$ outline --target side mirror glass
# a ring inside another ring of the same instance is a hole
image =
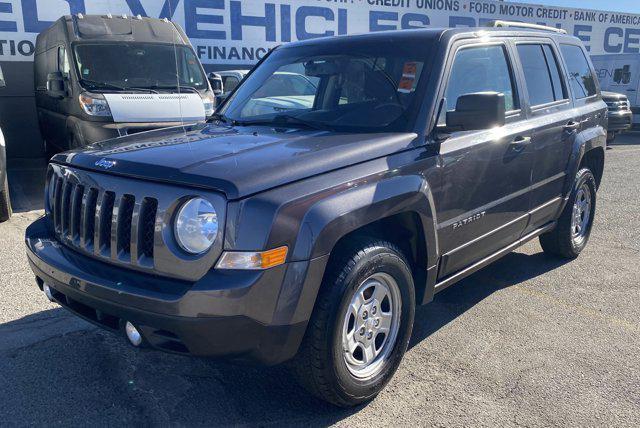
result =
[[[0,68],[0,87],[6,87],[7,85],[5,80],[3,71],[1,67]]]
[[[450,131],[461,131],[484,130],[505,125],[505,103],[504,94],[495,92],[480,92],[478,93],[466,94],[459,97],[456,104],[456,110],[447,112],[446,117],[446,128]]]
[[[207,77],[211,87],[214,94],[214,95],[218,96],[224,92],[223,86],[223,82],[221,76],[215,73],[209,73]]]
[[[63,98],[67,96],[66,83],[66,79],[61,72],[54,72],[47,75],[47,93],[50,97],[55,98]]]

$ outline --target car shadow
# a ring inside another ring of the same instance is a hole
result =
[[[607,148],[610,149],[616,146],[633,146],[640,145],[640,131],[635,130],[630,132],[617,136],[615,140],[611,142],[607,143]]]
[[[0,325],[0,377],[6,386],[0,389],[0,414],[5,415],[4,423],[21,425],[46,424],[52,421],[64,425],[113,425],[117,424],[170,425],[234,425],[323,426],[338,422],[364,408],[339,409],[310,396],[296,383],[286,366],[266,368],[178,356],[155,351],[134,349],[122,338],[94,327],[58,308],[37,313]],[[411,345],[416,345],[493,293],[545,273],[562,265],[563,261],[547,257],[541,253],[530,255],[514,253],[437,295],[434,302],[418,310]]]
[[[542,252],[533,254],[517,253],[511,253],[465,279],[438,293],[430,304],[418,308],[416,315],[410,347],[414,346],[492,294],[501,290],[539,276],[556,269],[568,262],[567,260],[549,256]]]

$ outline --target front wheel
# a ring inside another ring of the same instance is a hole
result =
[[[544,252],[565,258],[572,259],[577,257],[584,250],[590,237],[596,208],[596,181],[591,171],[587,168],[583,168],[578,173],[569,200],[562,213],[555,229],[540,236],[540,242]]]
[[[362,239],[333,256],[317,300],[315,308],[299,353],[294,361],[295,371],[300,382],[313,394],[326,401],[342,407],[354,406],[372,399],[383,389],[396,371],[407,348],[412,329],[415,311],[415,292],[410,268],[402,252],[390,242]]]

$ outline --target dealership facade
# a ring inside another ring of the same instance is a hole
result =
[[[60,16],[68,14],[110,14],[118,19],[128,19],[137,15],[171,19],[184,28],[205,68],[210,71],[235,68],[250,68],[272,48],[283,43],[317,37],[390,30],[429,27],[483,26],[490,21],[499,19],[537,23],[561,28],[581,39],[597,61],[598,75],[614,75],[616,70],[608,70],[607,55],[617,59],[617,65],[623,57],[625,70],[631,77],[608,88],[627,94],[637,110],[640,68],[640,15],[496,1],[444,0],[359,0],[355,1],[333,0],[254,0],[250,1],[228,0],[1,0],[0,5],[0,61],[8,87],[0,88],[0,124],[6,136],[8,156],[12,158],[43,156],[35,109],[33,79],[33,56],[36,35]]]

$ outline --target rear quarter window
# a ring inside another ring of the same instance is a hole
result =
[[[561,51],[567,65],[569,82],[576,99],[583,99],[597,94],[597,85],[592,71],[588,61],[583,51],[579,46],[562,44]]]
[[[530,44],[519,44],[517,48],[524,74],[530,102],[531,106],[536,106],[550,103],[562,100],[566,98],[560,75],[558,63],[551,47],[545,44]]]

